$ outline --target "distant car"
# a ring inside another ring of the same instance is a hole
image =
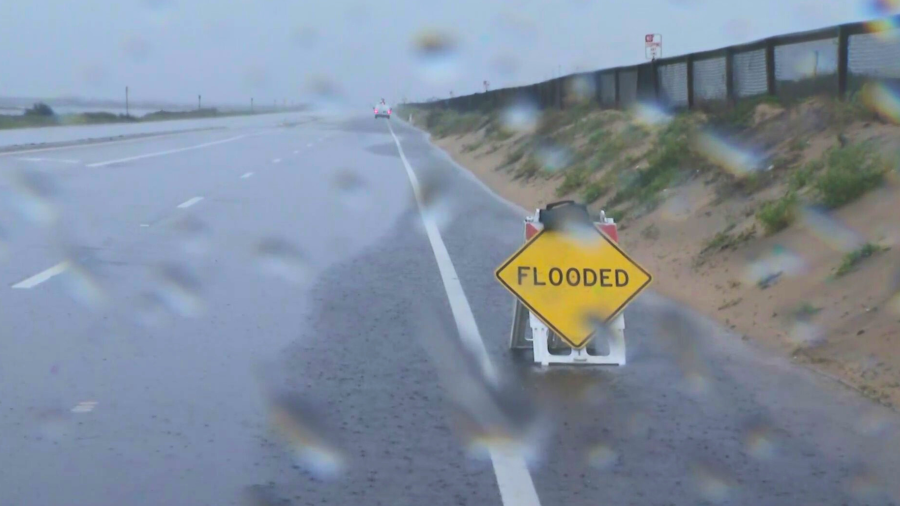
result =
[[[381,118],[385,118],[390,119],[392,112],[392,108],[388,104],[384,103],[380,103],[375,106],[374,111],[376,119]]]

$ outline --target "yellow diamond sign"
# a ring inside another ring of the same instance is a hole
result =
[[[595,321],[607,322],[618,315],[652,280],[651,275],[633,260],[603,233],[591,228],[597,234],[590,233],[574,235],[555,230],[543,230],[524,245],[495,271],[495,278],[556,334],[574,348],[583,348],[590,340],[595,330]]]

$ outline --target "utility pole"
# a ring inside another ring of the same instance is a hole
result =
[[[250,110],[252,114],[254,111],[254,100],[251,96],[250,103]]]
[[[202,108],[202,96],[198,94],[198,110],[201,110]]]
[[[127,85],[125,88],[125,101],[126,117],[130,116],[129,115],[129,88]]]

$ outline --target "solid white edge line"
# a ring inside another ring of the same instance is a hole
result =
[[[254,175],[254,172],[248,172],[239,177],[242,179],[246,179]]]
[[[248,135],[237,136],[187,147],[139,155],[118,159],[88,164],[85,166],[92,168],[100,167],[137,160],[161,156],[183,152],[231,142],[248,137]]]
[[[406,157],[398,138],[389,123],[389,128],[412,187],[421,218],[438,265],[439,271],[461,340],[481,361],[481,365],[488,377],[495,377],[495,373],[486,350],[475,319],[437,225],[425,212],[421,189],[416,175]],[[529,471],[522,456],[512,451],[507,450],[491,449],[490,454],[502,502],[506,506],[540,506],[539,498]]]
[[[182,203],[177,206],[179,208],[188,208],[201,201],[204,197],[200,196],[196,196]]]
[[[11,286],[14,289],[30,289],[66,271],[69,265],[67,261],[63,261],[41,272],[23,280]]]

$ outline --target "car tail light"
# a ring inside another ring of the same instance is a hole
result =
[[[391,114],[392,113],[392,109],[389,109],[388,114]]]

